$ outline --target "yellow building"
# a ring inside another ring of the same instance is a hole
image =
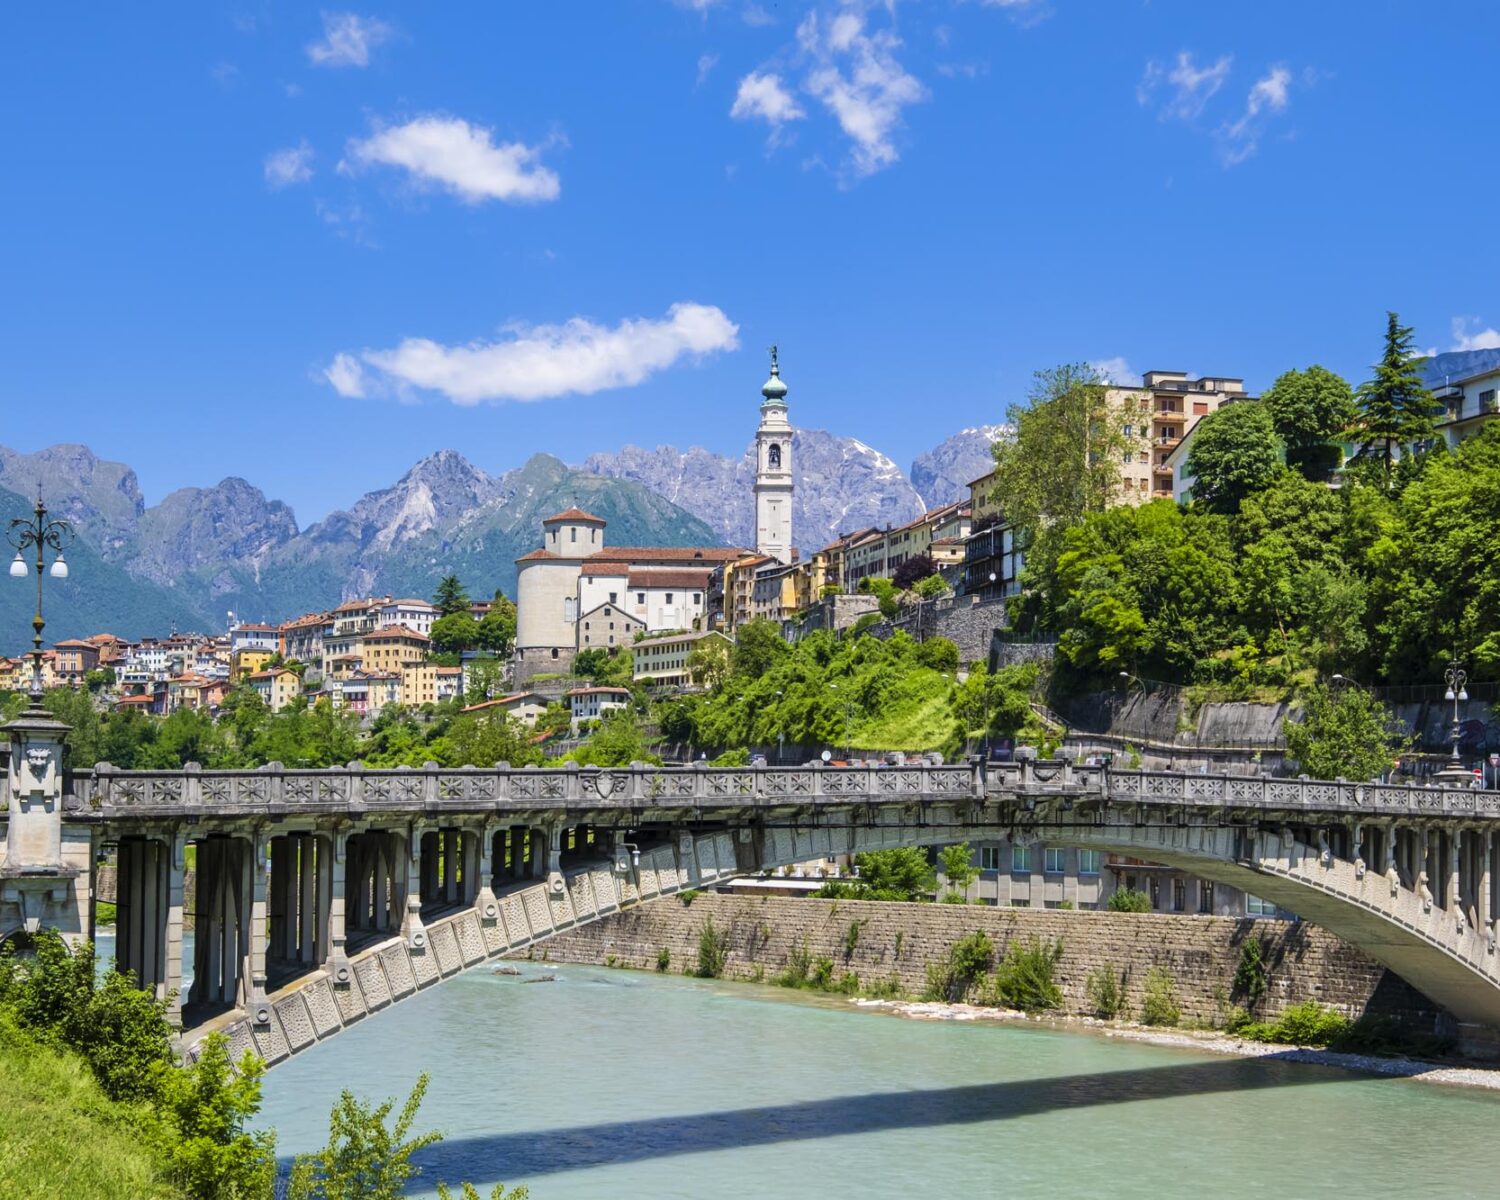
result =
[[[423,661],[406,663],[400,669],[401,684],[398,702],[404,706],[413,707],[436,703],[438,699],[438,676],[440,668],[436,664]]]
[[[251,673],[248,677],[250,685],[260,696],[271,712],[278,712],[302,695],[302,681],[296,671],[284,667]]]
[[[234,651],[231,657],[229,678],[231,683],[237,682],[240,678],[264,671],[274,656],[274,652],[265,648],[246,647]]]
[[[1119,503],[1136,504],[1173,496],[1173,465],[1167,461],[1171,452],[1199,421],[1227,402],[1249,398],[1241,379],[1215,376],[1189,378],[1185,372],[1147,371],[1139,387],[1110,387],[1108,398],[1122,409],[1126,444],[1120,476],[1121,492]]]
[[[406,665],[425,661],[428,652],[429,638],[402,625],[395,625],[377,629],[363,635],[362,662],[363,670],[369,674],[398,675]]]

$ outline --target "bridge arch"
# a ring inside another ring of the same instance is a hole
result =
[[[1398,830],[1358,826],[1301,827],[1156,815],[1131,806],[1084,815],[1049,802],[1018,812],[1007,806],[1001,820],[970,805],[919,805],[858,819],[730,823],[697,832],[660,830],[654,843],[640,847],[638,861],[621,849],[540,879],[521,880],[481,892],[476,905],[427,921],[421,945],[397,935],[351,954],[346,985],[336,988],[326,972],[317,972],[272,995],[261,1023],[238,1019],[226,1027],[235,1051],[252,1048],[272,1065],[469,967],[544,941],[554,934],[675,893],[832,854],[1011,837],[1120,853],[1179,868],[1262,896],[1335,934],[1412,983],[1461,1022],[1500,1027],[1500,976],[1489,914],[1490,876],[1463,888],[1456,862],[1463,838],[1453,839],[1450,857],[1455,873],[1432,886],[1423,870],[1403,879]],[[1379,851],[1383,862],[1367,863],[1361,855]]]

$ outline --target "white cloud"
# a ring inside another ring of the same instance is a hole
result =
[[[1233,56],[1223,55],[1209,66],[1197,67],[1191,52],[1181,51],[1170,69],[1157,60],[1149,61],[1136,92],[1139,103],[1145,107],[1154,102],[1158,90],[1165,84],[1172,89],[1157,112],[1161,120],[1175,119],[1190,121],[1197,117],[1211,98],[1221,89],[1231,70]]]
[[[1122,355],[1109,358],[1094,360],[1088,363],[1100,377],[1109,382],[1121,386],[1138,386],[1141,382],[1141,375],[1134,371]]]
[[[701,85],[707,78],[719,61],[719,55],[706,53],[699,56],[697,64],[697,71],[696,84]]]
[[[391,38],[394,31],[391,26],[380,20],[347,12],[341,13],[322,12],[323,40],[307,44],[305,53],[314,65],[330,67],[365,67],[369,65],[371,54],[374,49]]]
[[[1469,332],[1470,324],[1478,325],[1479,318],[1454,317],[1452,321],[1453,344],[1451,349],[1455,351],[1466,351],[1484,349],[1500,349],[1500,331],[1490,327]]]
[[[391,350],[365,350],[358,356],[340,352],[325,371],[325,378],[342,395],[366,395],[366,380],[360,363],[381,372],[389,389],[398,393],[411,388],[439,392],[457,405],[472,406],[482,402],[533,401],[635,385],[686,357],[694,358],[738,347],[738,327],[717,306],[678,302],[660,319],[632,318],[607,328],[580,316],[562,324],[513,328],[506,339],[450,347],[425,338],[407,338]]]
[[[364,377],[363,368],[359,360],[347,353],[338,353],[328,367],[323,370],[322,375],[340,396],[352,398],[361,398],[365,396]]]
[[[803,89],[823,103],[853,143],[851,161],[856,174],[868,175],[894,164],[900,158],[892,137],[905,107],[926,98],[926,88],[900,65],[893,53],[903,43],[887,30],[866,32],[864,12],[845,8],[821,25],[816,13],[809,13],[796,31],[800,47],[817,62],[804,81]]]
[[[519,142],[493,143],[491,130],[456,118],[431,115],[420,117],[399,126],[380,129],[366,139],[352,141],[348,148],[349,160],[360,165],[381,164],[405,168],[421,183],[439,185],[471,205],[493,199],[514,202],[551,201],[561,193],[557,173],[539,162],[543,146],[531,147]]]
[[[981,0],[982,6],[998,8],[1005,12],[1013,22],[1024,27],[1038,24],[1052,14],[1047,0]]]
[[[1245,110],[1238,119],[1221,127],[1219,133],[1221,156],[1226,166],[1232,166],[1244,161],[1255,153],[1269,116],[1283,111],[1288,107],[1291,73],[1284,65],[1276,65],[1252,86],[1247,97]]]
[[[760,4],[751,2],[741,10],[741,19],[747,26],[756,27],[766,27],[776,23],[776,19]]]
[[[314,156],[314,151],[304,138],[297,146],[278,150],[266,156],[263,166],[266,183],[271,189],[276,190],[311,179],[313,172],[311,164]]]
[[[791,93],[786,89],[780,76],[773,73],[761,74],[752,71],[741,80],[730,113],[732,118],[740,120],[761,119],[775,128],[788,121],[804,119],[805,113]]]

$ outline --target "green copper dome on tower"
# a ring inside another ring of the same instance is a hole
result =
[[[771,346],[770,351],[771,364],[770,376],[761,389],[766,404],[773,404],[785,406],[785,399],[788,389],[784,382],[780,379],[776,346]]]

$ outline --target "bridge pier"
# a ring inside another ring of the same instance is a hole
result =
[[[264,936],[252,936],[257,908],[264,923],[264,870],[257,871],[255,840],[238,836],[212,836],[195,841],[197,870],[194,979],[188,1003],[210,1007],[236,1007],[247,1003],[254,989],[257,971],[264,994]],[[254,879],[258,873],[261,882],[258,887]]]

